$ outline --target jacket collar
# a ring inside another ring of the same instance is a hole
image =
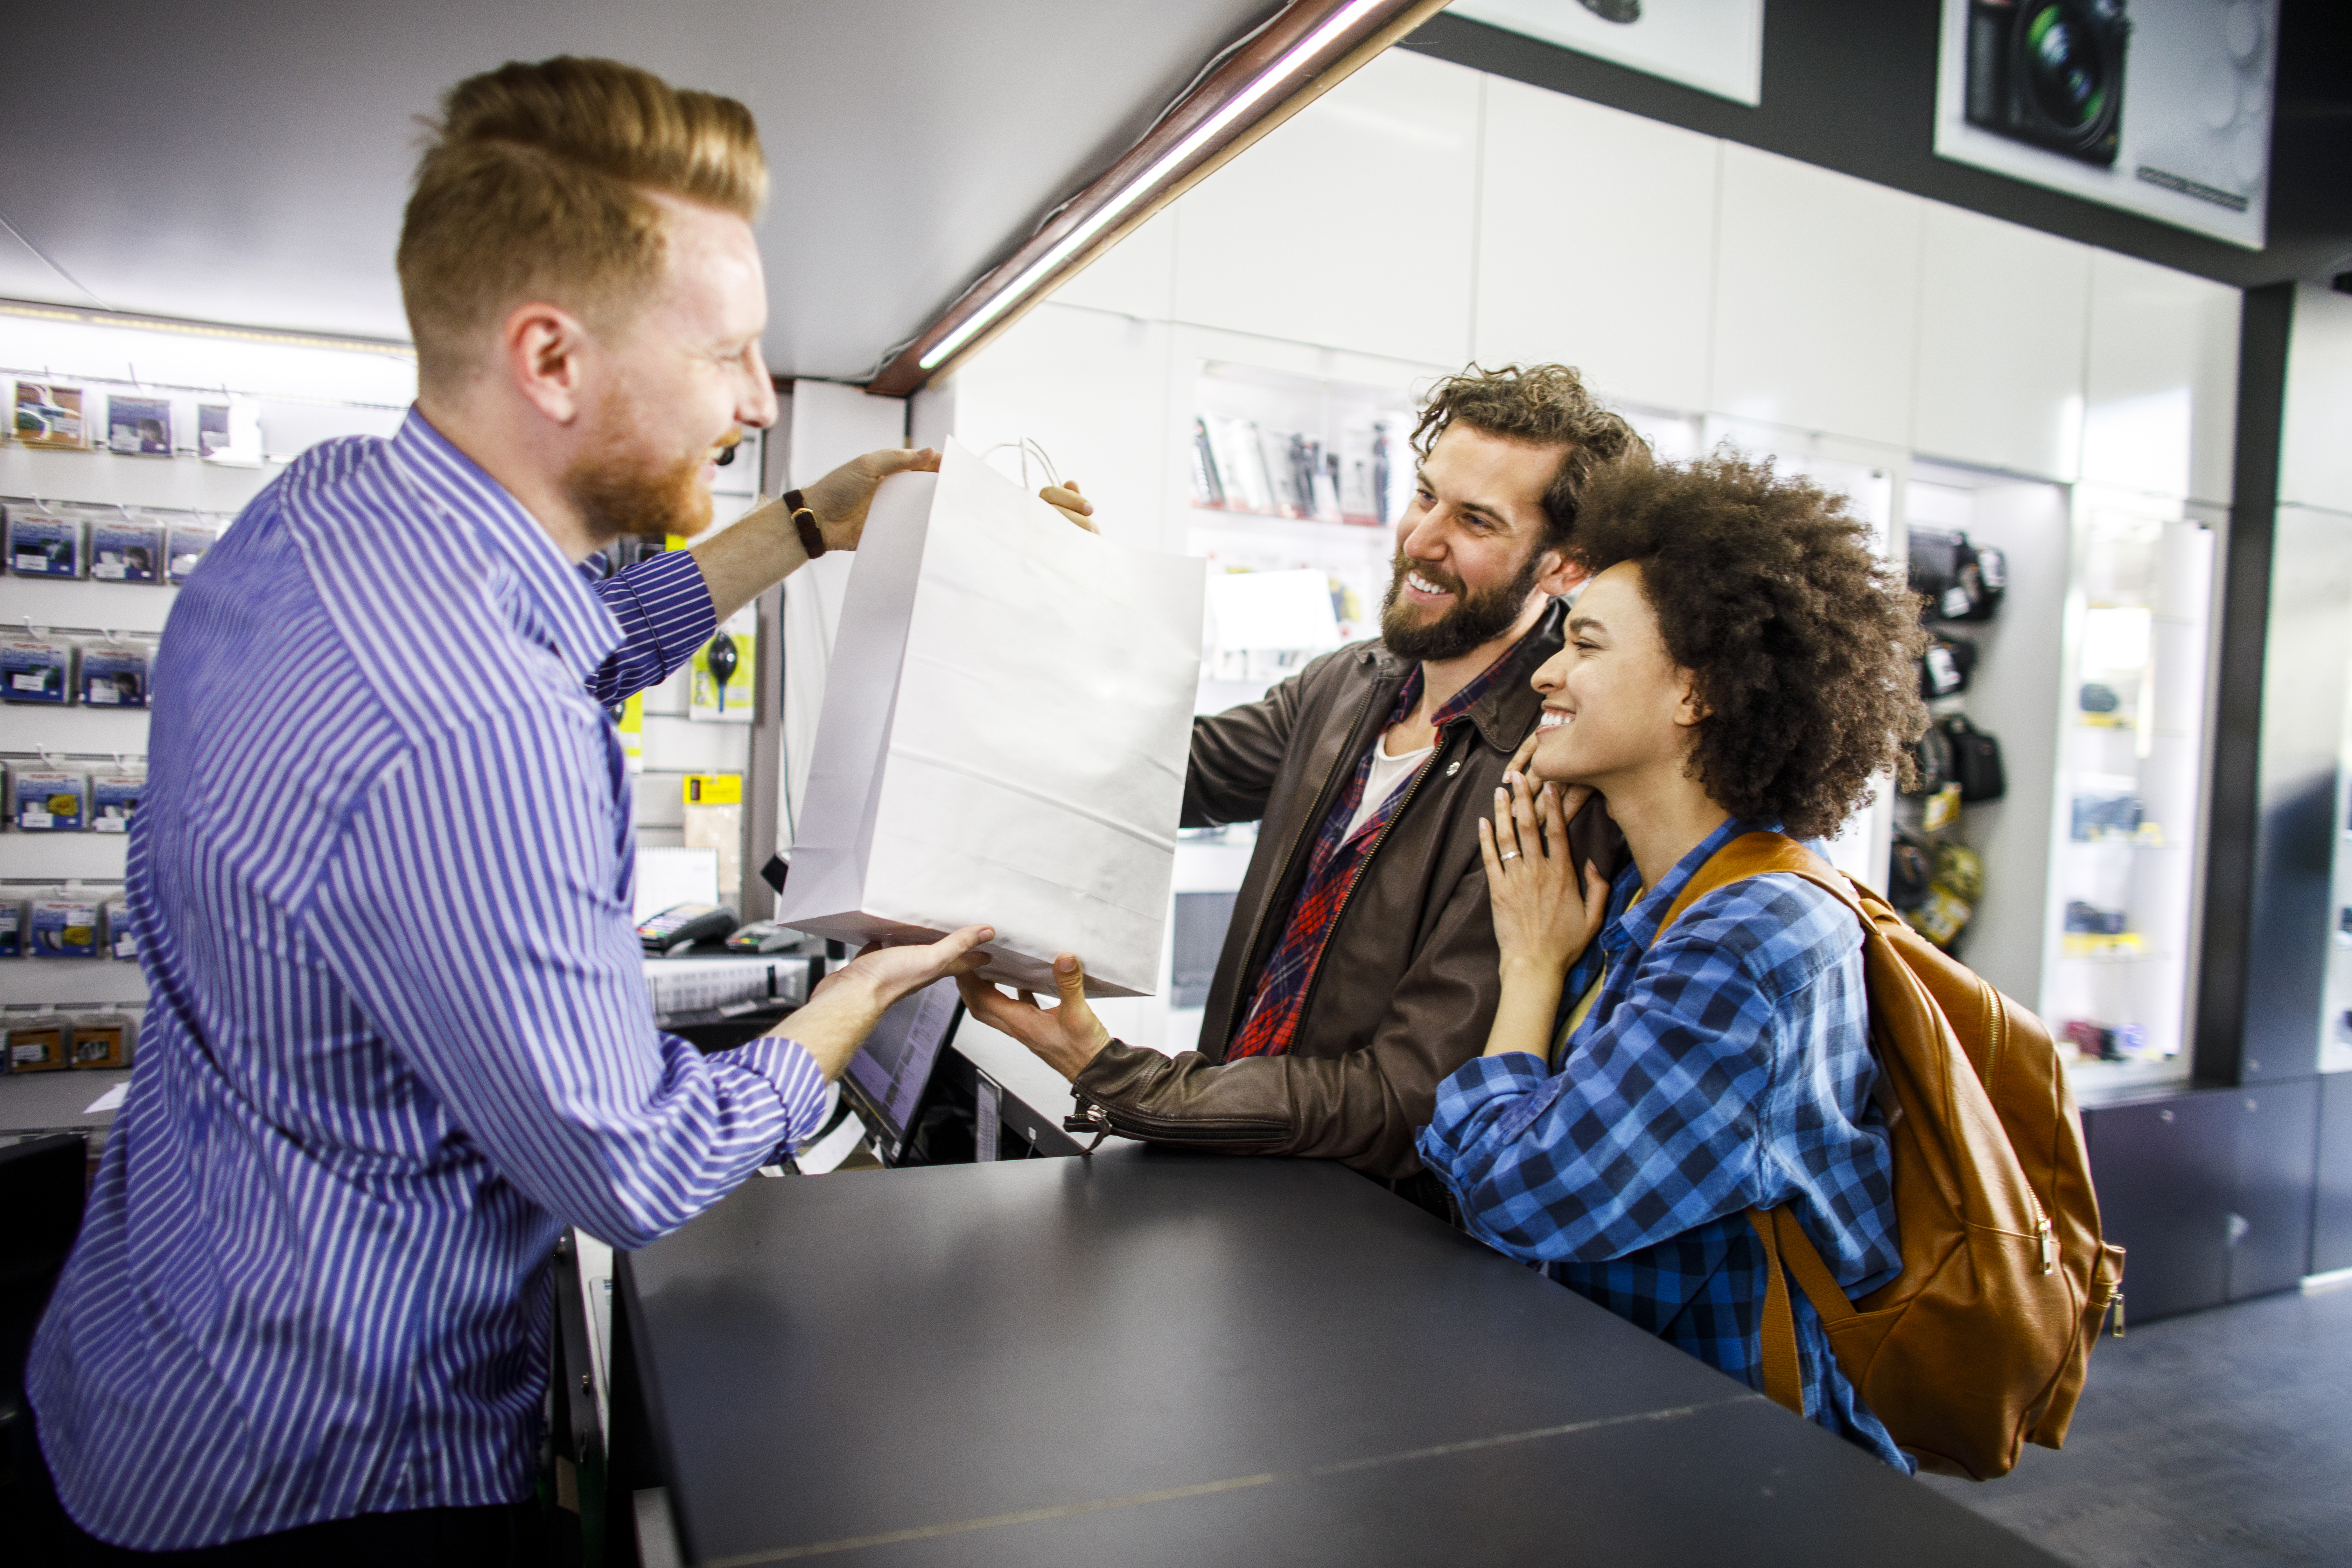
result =
[[[539,523],[514,497],[461,451],[412,406],[391,445],[403,468],[450,525],[465,531],[502,568],[497,595],[524,636],[551,648],[577,679],[584,682],[622,641],[620,626]]]

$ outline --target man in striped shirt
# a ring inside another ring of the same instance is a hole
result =
[[[770,424],[777,407],[760,349],[766,296],[749,221],[765,190],[764,160],[744,109],[604,61],[554,60],[478,76],[451,90],[406,216],[399,264],[419,355],[420,399],[395,438],[333,441],[310,452],[260,494],[183,591],[161,647],[149,789],[131,835],[128,886],[152,997],[141,1057],[28,1371],[38,1442],[23,1468],[54,1479],[56,1557],[75,1562],[208,1548],[201,1562],[510,1562],[527,1556],[551,1311],[548,1259],[564,1224],[634,1247],[681,1225],[817,1125],[824,1090],[891,1001],[971,965],[988,928],[863,956],[826,982],[781,1034],[709,1058],[655,1029],[632,929],[631,794],[616,737],[600,705],[667,677],[729,612],[806,558],[791,524],[772,510],[589,589],[577,564],[625,532],[697,533],[709,519],[709,465],[742,428]],[[810,487],[826,545],[854,547],[875,483],[929,454],[876,453]]]

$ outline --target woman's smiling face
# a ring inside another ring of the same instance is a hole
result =
[[[1606,795],[1610,783],[1670,763],[1680,768],[1699,715],[1690,672],[1677,668],[1664,644],[1657,619],[1643,590],[1641,566],[1628,560],[1611,567],[1592,579],[1570,613],[1565,647],[1538,670],[1531,682],[1544,699],[1538,744],[1529,769],[1541,779],[1568,784],[1590,784]]]

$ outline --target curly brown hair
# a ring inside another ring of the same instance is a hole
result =
[[[1563,549],[1579,514],[1580,498],[1590,476],[1599,465],[1647,458],[1649,447],[1622,416],[1603,406],[1585,386],[1577,370],[1560,364],[1509,365],[1489,371],[1474,363],[1459,374],[1444,378],[1428,390],[1412,441],[1414,450],[1425,459],[1444,430],[1457,421],[1494,436],[1543,445],[1564,445],[1569,448],[1542,500],[1549,525],[1538,549]]]
[[[1696,726],[1689,773],[1736,819],[1775,822],[1796,837],[1830,836],[1866,797],[1872,775],[1892,767],[1906,784],[1913,775],[1909,747],[1928,725],[1913,663],[1926,647],[1918,596],[1871,551],[1870,531],[1842,498],[1804,479],[1777,476],[1770,462],[1723,452],[1685,464],[1618,464],[1597,471],[1586,486],[1580,517],[1566,549],[1571,561],[1596,574],[1625,561],[1635,563],[1670,658],[1694,675],[1705,716]]]

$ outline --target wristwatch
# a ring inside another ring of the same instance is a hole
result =
[[[797,488],[784,493],[782,500],[791,517],[808,558],[814,560],[823,556],[828,551],[814,514],[805,503],[803,493]]]

